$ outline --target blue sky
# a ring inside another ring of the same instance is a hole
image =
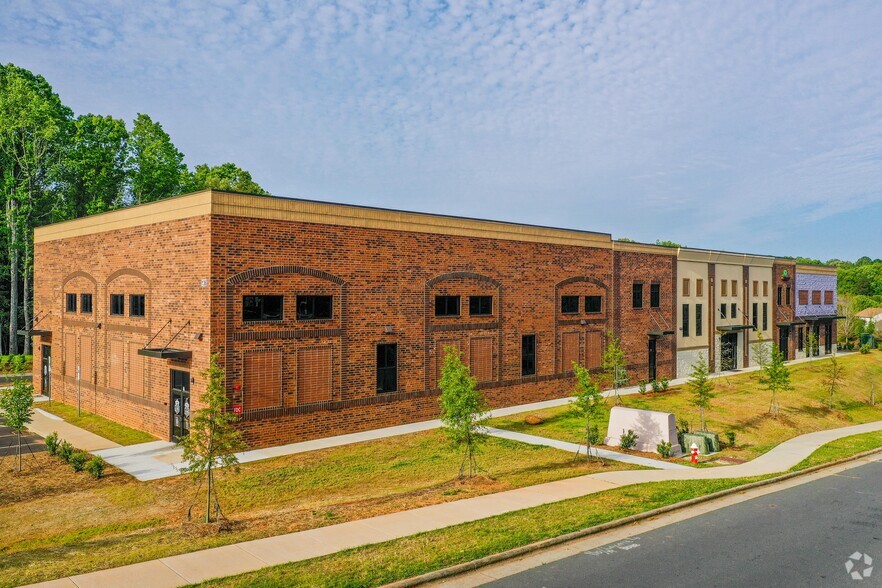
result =
[[[76,113],[95,112],[131,120],[141,111],[160,121],[191,164],[233,161],[251,171],[255,179],[273,194],[602,231],[643,241],[671,239],[691,246],[823,258],[882,257],[882,1],[727,2],[383,2],[229,1],[172,2],[0,0],[0,58],[43,74]]]

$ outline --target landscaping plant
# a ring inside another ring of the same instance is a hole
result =
[[[640,380],[642,381],[639,381],[637,386],[638,390],[639,395],[645,395],[647,390],[647,384],[645,380]]]
[[[662,391],[662,386],[661,382],[657,380],[654,380],[651,382],[651,386],[653,393],[658,393]]]
[[[106,464],[102,457],[98,456],[94,456],[86,462],[84,470],[95,479],[102,478]]]
[[[84,452],[79,450],[75,450],[70,456],[68,461],[72,468],[75,472],[79,472],[83,471],[89,458],[88,454]]]
[[[32,421],[33,409],[33,386],[23,379],[16,379],[12,387],[4,390],[0,390],[0,415],[4,418],[6,426],[17,436],[17,449],[16,453],[17,471],[22,471],[22,436],[28,424]]]
[[[869,354],[871,350],[871,345],[868,343],[861,345],[860,349],[860,353],[863,354]]]
[[[612,332],[607,332],[607,339],[608,342],[604,350],[602,357],[602,367],[606,376],[613,387],[616,405],[620,405],[622,402],[618,391],[620,386],[627,383],[626,360],[619,339],[614,336]]]
[[[576,362],[572,362],[573,371],[576,382],[576,388],[574,397],[570,402],[571,409],[581,418],[585,419],[586,459],[591,461],[591,446],[599,442],[600,433],[596,422],[600,418],[605,402],[599,387],[591,378],[589,370]]]
[[[636,445],[639,437],[632,429],[628,429],[626,433],[624,429],[620,438],[620,446],[622,449],[629,450],[633,449]]]
[[[477,383],[470,373],[469,367],[462,363],[459,349],[449,346],[444,349],[445,359],[439,384],[441,392],[440,401],[441,413],[440,417],[446,434],[452,443],[463,451],[463,459],[460,466],[459,475],[463,477],[467,466],[469,478],[478,470],[476,456],[487,437],[485,424],[489,417],[489,407],[483,395],[477,388]]]
[[[75,451],[72,445],[66,440],[62,440],[58,446],[57,454],[59,458],[66,462],[70,461],[71,456]]]
[[[828,403],[831,410],[834,405],[834,398],[836,393],[839,389],[844,374],[842,366],[834,353],[827,364],[825,376],[823,383],[826,390],[829,395]]]
[[[771,354],[767,345],[762,331],[757,331],[757,341],[752,348],[752,357],[755,365],[759,367],[760,376],[771,359]]]
[[[725,433],[726,439],[727,437],[727,442],[730,447],[734,447],[736,443],[736,434],[733,430],[729,430]]]
[[[660,383],[662,392],[666,392],[669,390],[670,382],[670,381],[667,376],[662,376]]]
[[[212,504],[219,517],[221,512],[214,479],[214,470],[219,467],[236,467],[239,462],[235,454],[245,449],[246,445],[233,424],[238,417],[228,410],[228,398],[224,387],[225,372],[218,364],[218,354],[211,356],[209,367],[200,374],[206,381],[205,392],[199,397],[204,407],[196,411],[191,419],[189,435],[183,437],[179,444],[183,450],[183,461],[187,464],[181,471],[190,474],[200,485],[204,477],[207,481],[205,522],[210,523],[212,519]]]
[[[759,381],[764,388],[771,393],[769,413],[776,417],[779,414],[778,393],[784,391],[788,391],[793,389],[790,379],[790,372],[784,361],[783,355],[776,345],[773,344],[771,358],[770,362],[763,371],[763,375]]]
[[[657,450],[660,456],[664,458],[670,458],[672,450],[672,445],[670,441],[662,441],[657,444]]]
[[[53,432],[45,437],[44,441],[48,454],[52,456],[58,455],[57,454],[59,444],[57,432]]]
[[[699,409],[699,428],[703,431],[707,431],[706,421],[704,415],[705,410],[709,408],[711,400],[715,397],[714,390],[714,384],[709,375],[709,368],[703,354],[699,354],[697,361],[692,365],[692,371],[687,384],[693,396],[691,403]]]

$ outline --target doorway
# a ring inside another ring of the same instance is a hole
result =
[[[825,331],[825,354],[830,355],[832,352],[833,339],[832,330],[832,323],[828,323],[824,325]]]
[[[43,344],[41,348],[42,363],[41,376],[41,394],[51,398],[51,346],[49,345]]]
[[[778,347],[783,359],[786,361],[790,360],[789,345],[789,327],[780,327],[779,336],[779,342]]]
[[[813,326],[814,340],[814,346],[812,355],[816,357],[819,356],[820,342],[820,324],[816,324]]]
[[[738,369],[738,352],[738,333],[726,333],[721,336],[721,371],[729,371]]]
[[[656,381],[657,377],[657,340],[651,337],[648,342],[648,377],[650,382]]]
[[[171,427],[171,438],[173,442],[178,442],[189,434],[190,426],[190,377],[189,372],[175,370],[171,370],[171,392],[170,405]]]

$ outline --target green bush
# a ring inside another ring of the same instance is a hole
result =
[[[672,445],[670,441],[662,441],[657,444],[657,450],[661,457],[666,458],[671,457]]]
[[[627,450],[633,449],[636,445],[637,441],[640,437],[632,430],[630,429],[626,432],[623,431],[623,433],[620,438],[620,448]]]
[[[75,450],[70,456],[69,463],[75,472],[80,472],[84,469],[86,464],[89,459],[88,455],[84,452],[79,450]]]
[[[589,430],[588,435],[588,441],[593,445],[597,445],[601,443],[604,439],[601,435],[600,431],[597,425],[592,425]]]
[[[62,440],[58,445],[57,454],[60,458],[66,462],[70,461],[71,457],[75,450],[73,446],[66,440]]]
[[[661,392],[662,388],[661,382],[657,381],[658,380],[653,380],[651,383],[651,387],[653,392],[656,393]]]
[[[662,391],[667,392],[669,389],[670,383],[669,379],[665,376],[663,376],[661,380],[661,385]]]
[[[863,354],[869,354],[871,349],[871,347],[869,343],[860,346],[860,353]]]
[[[25,365],[25,359],[23,355],[13,355],[10,361],[10,370],[15,373],[23,372]]]
[[[85,471],[95,479],[100,479],[103,475],[106,463],[100,456],[93,456],[85,465]]]
[[[643,395],[646,393],[647,389],[647,385],[646,381],[642,380],[637,384],[638,392],[639,394]]]
[[[727,437],[727,442],[730,447],[734,447],[736,443],[736,434],[733,430],[729,430],[725,432],[726,439]]]
[[[57,455],[59,446],[58,436],[56,432],[53,432],[45,437],[44,442],[48,453],[53,456]]]
[[[678,435],[682,435],[682,434],[690,432],[689,421],[685,417],[681,417],[677,422]]]
[[[879,341],[877,344],[877,349],[881,351],[882,351],[882,341]]]
[[[8,372],[9,370],[10,356],[6,355],[2,355],[0,358],[0,371],[4,372]]]

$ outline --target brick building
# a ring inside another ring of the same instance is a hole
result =
[[[228,393],[248,443],[260,447],[429,419],[438,416],[438,376],[445,346],[458,347],[492,406],[500,407],[566,396],[572,390],[571,361],[599,369],[608,332],[620,338],[625,352],[630,382],[675,376],[677,352],[677,249],[614,241],[608,234],[215,191],[206,191],[39,228],[35,233],[35,321],[28,333],[34,338],[36,387],[45,394],[169,440],[187,434],[191,397],[195,409],[204,384],[200,374],[215,353],[226,370]]]

